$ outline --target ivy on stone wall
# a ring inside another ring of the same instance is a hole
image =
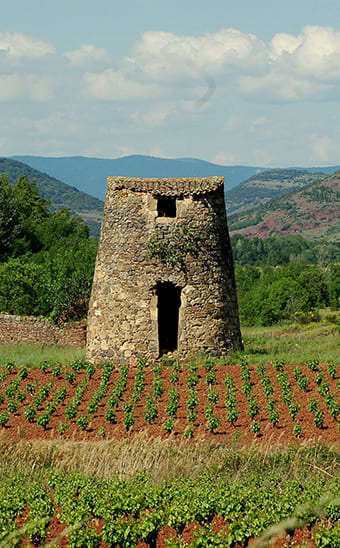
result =
[[[181,224],[173,231],[171,235],[159,232],[152,235],[149,239],[147,244],[148,252],[148,258],[159,261],[163,264],[174,267],[179,270],[185,270],[185,256],[188,254],[194,256],[198,254],[200,245],[201,237],[200,235],[194,235],[186,226]]]

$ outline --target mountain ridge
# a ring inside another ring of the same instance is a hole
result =
[[[22,175],[27,175],[29,179],[36,181],[37,186],[42,197],[43,197],[51,202],[51,209],[55,210],[63,208],[69,208],[73,214],[82,217],[91,230],[94,235],[99,235],[102,214],[104,203],[98,199],[72,186],[28,165],[18,161],[6,158],[0,158],[0,173],[7,174],[11,185]]]
[[[282,196],[277,197],[251,209],[228,215],[229,227],[231,234],[235,233],[242,234],[248,238],[256,236],[260,238],[290,234],[300,234],[307,238],[325,238],[329,241],[340,241],[340,170],[330,175],[322,178]]]

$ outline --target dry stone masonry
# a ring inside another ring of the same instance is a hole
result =
[[[55,345],[67,347],[84,347],[86,343],[86,325],[82,322],[77,322],[70,324],[65,324],[63,328],[57,326],[45,318],[29,316],[22,316],[0,313],[0,344],[16,344],[21,342],[44,345]]]
[[[89,310],[87,340],[87,359],[96,363],[106,360],[116,360],[126,364],[145,354],[154,359],[168,352],[176,352],[179,357],[200,351],[221,355],[242,346],[238,314],[234,274],[224,201],[223,177],[179,179],[148,179],[117,177],[109,177],[98,253]]]

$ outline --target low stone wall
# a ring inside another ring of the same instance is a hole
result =
[[[53,345],[68,347],[81,347],[86,345],[86,326],[85,322],[77,322],[70,324],[66,324],[62,327],[58,327],[45,318],[29,317],[5,314],[0,314],[0,344],[7,344],[23,342],[27,343]]]

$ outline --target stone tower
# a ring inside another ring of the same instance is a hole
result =
[[[151,359],[175,350],[180,358],[194,352],[203,351],[217,356],[242,347],[232,257],[226,216],[223,185],[224,179],[220,177],[177,179],[146,179],[119,177],[109,177],[99,247],[89,308],[87,342],[87,359],[96,363],[107,360],[115,360],[121,363],[132,362],[139,356],[148,355]]]

